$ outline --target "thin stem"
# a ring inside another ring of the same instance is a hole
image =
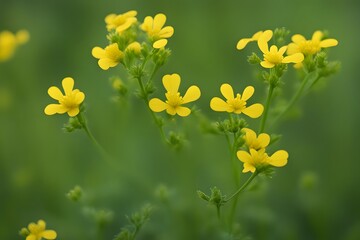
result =
[[[248,179],[235,193],[231,195],[228,199],[224,200],[224,202],[228,202],[229,201],[235,197],[239,196],[237,195],[239,194],[246,189],[246,188],[253,180],[258,174],[258,173],[256,170]]]
[[[303,94],[305,87],[308,83],[311,78],[311,76],[312,75],[308,74],[307,75],[302,82],[300,86],[295,94],[291,99],[285,109],[279,114],[278,115],[274,120],[272,124],[276,123],[287,111],[289,111],[301,97]],[[319,76],[318,75],[314,81],[315,82],[321,77]]]
[[[163,129],[162,124],[151,109],[150,110],[149,103],[149,97],[147,91],[146,91],[142,81],[141,77],[138,77],[137,79],[141,90],[142,96],[146,105],[148,110],[149,110],[152,117],[158,127],[159,128],[162,139],[166,142],[164,143],[169,143],[168,139],[166,137]]]
[[[111,159],[111,157],[107,152],[99,143],[93,135],[87,125],[87,122],[81,111],[77,116],[76,116],[79,122],[87,135],[93,143],[98,149],[103,156],[107,159]]]
[[[264,109],[264,112],[262,117],[260,126],[259,131],[259,133],[262,133],[264,131],[266,122],[267,120],[269,108],[271,103],[271,99],[273,94],[273,91],[275,87],[271,84],[269,86],[269,90],[267,98]]]

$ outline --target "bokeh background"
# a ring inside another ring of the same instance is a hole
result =
[[[259,86],[255,96],[261,102],[265,97],[265,86],[254,78],[255,68],[247,65],[246,58],[252,50],[237,51],[235,47],[238,40],[260,30],[286,26],[292,34],[301,33],[309,38],[316,29],[328,29],[331,36],[339,40],[339,45],[330,51],[330,59],[342,61],[341,71],[327,80],[325,85],[301,100],[299,117],[285,122],[272,131],[284,135],[277,148],[286,149],[290,154],[288,166],[277,170],[273,179],[260,178],[257,182],[258,187],[241,198],[236,219],[243,239],[338,239],[353,240],[360,239],[360,207],[358,142],[360,114],[359,102],[360,56],[358,48],[360,14],[360,3],[354,0],[251,1],[157,0],[61,0],[46,1],[42,0],[0,0],[0,31],[27,29],[32,37],[27,44],[20,47],[12,59],[0,65],[0,239],[22,239],[17,232],[30,222],[45,218],[50,229],[58,231],[58,239],[111,239],[126,223],[126,216],[139,209],[145,203],[152,203],[155,207],[154,213],[139,235],[139,239],[228,239],[217,222],[215,210],[196,196],[196,189],[208,192],[210,187],[217,186],[228,195],[234,190],[231,168],[225,137],[203,134],[195,117],[179,120],[186,131],[188,144],[180,153],[169,149],[163,143],[142,101],[130,94],[130,102],[124,106],[113,101],[115,93],[109,84],[108,77],[119,74],[126,77],[119,67],[103,72],[91,54],[92,47],[107,45],[104,17],[110,13],[121,13],[134,9],[138,11],[138,18],[141,22],[145,16],[163,12],[169,17],[167,23],[176,29],[168,45],[173,52],[167,65],[159,71],[156,78],[159,82],[162,75],[176,72],[182,76],[184,87],[196,84],[204,91],[197,105],[206,116],[215,121],[226,116],[211,112],[208,106],[211,97],[219,95],[219,84],[226,82],[236,85],[239,92],[247,83]],[[115,166],[107,164],[84,132],[64,133],[62,127],[67,120],[66,115],[44,116],[43,108],[52,101],[47,94],[48,87],[54,85],[60,86],[61,80],[68,76],[74,77],[76,86],[86,93],[87,116],[94,135],[117,160]],[[95,221],[83,211],[84,206],[113,211],[113,218],[99,238]],[[65,194],[77,184],[85,191],[86,203],[82,205],[68,200]],[[165,203],[159,199],[159,186],[166,199]],[[286,79],[293,82],[295,74],[290,71]]]

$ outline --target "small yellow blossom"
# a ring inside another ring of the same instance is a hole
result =
[[[125,51],[132,51],[137,54],[139,54],[141,51],[141,46],[139,42],[133,42],[131,43],[126,47]]]
[[[237,44],[237,49],[240,50],[244,49],[247,45],[249,43],[255,41],[257,41],[261,35],[262,35],[263,31],[258,31],[258,32],[254,34],[251,38],[244,38],[239,40]]]
[[[0,62],[3,61],[10,59],[13,55],[15,51],[18,46],[27,42],[29,38],[29,33],[25,30],[21,30],[14,34],[9,31],[4,31],[0,32]]]
[[[222,112],[226,112],[238,114],[243,113],[248,116],[252,118],[258,118],[262,113],[264,109],[263,105],[258,103],[252,105],[247,107],[246,105],[247,103],[246,101],[253,95],[254,91],[254,87],[250,86],[246,87],[241,96],[238,92],[234,98],[233,88],[228,84],[222,84],[220,88],[222,95],[226,98],[226,102],[222,99],[218,97],[211,98],[210,106],[212,110]]]
[[[246,151],[241,150],[237,152],[237,156],[240,161],[243,162],[243,167],[244,167],[242,172],[250,172],[254,173],[256,169],[261,171],[264,167],[270,166],[269,165],[277,167],[282,167],[286,165],[288,160],[288,153],[284,150],[279,150],[270,156],[266,153],[264,148],[261,149],[257,151],[254,149],[250,149],[250,154]]]
[[[124,31],[131,27],[133,24],[137,22],[137,20],[135,16],[137,15],[137,12],[133,10],[122,14],[117,15],[115,14],[110,14],[106,16],[105,21],[107,25],[106,26],[107,30],[110,31],[114,29],[120,34]]]
[[[259,134],[258,138],[256,134],[253,130],[252,130],[248,128],[244,128],[242,129],[245,133],[244,138],[246,146],[250,149],[260,150],[261,149],[265,148],[269,145],[270,141],[270,137],[268,134],[264,133]]]
[[[157,98],[154,98],[149,101],[149,106],[152,111],[156,112],[160,112],[166,110],[167,114],[173,115],[177,114],[183,117],[188,116],[192,111],[188,108],[181,105],[195,101],[200,98],[201,93],[199,88],[194,85],[190,87],[186,92],[183,98],[178,91],[180,84],[181,80],[179,74],[173,74],[171,75],[165,75],[162,80],[164,86],[167,91],[165,95],[167,100],[165,102]]]
[[[124,55],[122,51],[118,48],[118,43],[114,43],[104,48],[103,49],[99,47],[94,47],[92,50],[92,54],[95,58],[99,59],[98,64],[103,70],[107,70],[111,67],[115,67],[122,59]]]
[[[46,230],[46,225],[45,221],[41,220],[40,220],[36,223],[38,224],[31,222],[28,226],[29,234],[26,238],[26,240],[40,240],[44,238],[45,239],[51,240],[56,239],[57,235],[57,233],[53,230]]]
[[[164,27],[166,21],[166,17],[164,14],[160,13],[153,18],[151,16],[147,16],[144,20],[144,23],[140,26],[142,30],[146,32],[153,43],[153,47],[158,49],[161,48],[165,47],[167,43],[167,39],[165,38],[169,38],[173,35],[174,31],[174,30],[172,26],[168,26]]]
[[[291,39],[292,39],[293,43],[288,44],[287,54],[290,54],[301,53],[305,55],[312,55],[319,52],[322,48],[326,48],[331,47],[338,45],[338,41],[335,39],[328,39],[322,40],[324,34],[320,31],[315,31],[312,36],[312,39],[310,40],[305,39],[305,37],[299,34],[297,34],[293,35]]]
[[[272,68],[276,66],[277,64],[286,63],[299,63],[303,61],[305,56],[301,53],[295,53],[285,57],[283,56],[287,49],[287,46],[283,46],[279,50],[277,46],[273,45],[271,46],[269,51],[268,41],[272,38],[273,34],[272,30],[267,30],[259,37],[258,41],[258,45],[261,51],[263,52],[264,60],[260,63],[262,67],[267,68]]]
[[[48,89],[48,93],[50,97],[58,101],[60,104],[51,104],[47,105],[44,111],[46,115],[53,115],[57,113],[60,114],[67,113],[71,117],[76,116],[80,111],[80,104],[84,101],[85,97],[84,93],[77,89],[73,89],[74,85],[74,80],[69,77],[62,79],[62,86],[64,90],[65,96],[58,87],[53,86]]]

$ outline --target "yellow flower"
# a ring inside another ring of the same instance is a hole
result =
[[[261,35],[262,35],[263,31],[260,31],[256,33],[250,38],[244,38],[239,40],[237,44],[237,49],[240,50],[244,49],[248,43],[255,41],[257,41]]]
[[[141,51],[141,47],[140,43],[135,41],[135,42],[130,43],[126,48],[125,51],[132,51],[136,54],[139,54]]]
[[[244,128],[242,129],[245,133],[244,137],[245,143],[249,149],[253,149],[258,150],[265,148],[269,145],[270,141],[270,137],[268,134],[264,133],[259,134],[258,138],[256,134],[256,133],[252,130],[248,128]]]
[[[109,31],[114,29],[120,34],[127,29],[133,25],[137,20],[135,16],[137,15],[137,12],[133,10],[131,11],[129,11],[123,14],[115,15],[117,14],[110,14],[106,16],[105,21],[107,25],[106,26],[107,30]]]
[[[153,47],[158,49],[159,48],[165,47],[167,43],[167,39],[165,38],[169,38],[173,35],[174,31],[173,27],[169,26],[163,27],[164,26],[166,21],[166,17],[164,14],[160,13],[153,18],[150,16],[148,16],[144,19],[144,23],[140,26],[142,30],[146,32],[153,43]]]
[[[273,68],[275,65],[283,63],[299,63],[303,61],[305,56],[301,53],[295,53],[285,57],[283,56],[287,49],[287,46],[283,46],[279,50],[277,46],[273,45],[271,46],[269,51],[268,41],[272,38],[273,34],[272,30],[267,30],[259,37],[258,41],[258,45],[261,51],[263,52],[264,60],[260,63],[262,67],[267,68]]]
[[[276,151],[273,155],[270,156],[266,153],[264,148],[263,148],[258,151],[254,149],[250,149],[250,155],[248,152],[241,150],[237,152],[237,156],[240,161],[244,163],[243,166],[244,168],[242,172],[244,172],[244,173],[249,171],[253,173],[257,170],[260,171],[269,165],[277,167],[282,167],[286,165],[288,160],[288,153],[284,150],[280,150]]]
[[[58,101],[60,104],[51,104],[47,105],[44,111],[46,115],[52,115],[57,113],[60,114],[67,113],[71,117],[76,116],[80,112],[79,105],[84,101],[85,97],[84,93],[77,89],[73,89],[74,85],[74,80],[69,77],[62,79],[62,86],[64,90],[65,94],[64,96],[61,91],[58,87],[53,86],[48,89],[48,93],[50,97]]]
[[[46,225],[45,221],[41,220],[40,220],[36,223],[38,224],[31,222],[28,226],[29,234],[26,238],[26,240],[40,240],[44,238],[45,239],[51,240],[56,239],[57,235],[57,233],[53,230],[46,230]]]
[[[297,34],[293,35],[291,39],[292,39],[293,43],[288,44],[287,54],[290,54],[301,53],[305,55],[312,55],[320,51],[322,49],[320,48],[325,48],[332,47],[338,45],[338,41],[335,39],[328,39],[322,40],[324,34],[320,31],[315,31],[312,36],[312,39],[310,40],[305,39],[305,37],[299,34]]]
[[[189,108],[181,106],[184,104],[195,101],[200,98],[201,93],[199,88],[194,85],[189,88],[186,92],[183,98],[178,91],[180,84],[181,80],[179,74],[173,74],[171,75],[165,75],[162,80],[164,86],[167,91],[165,95],[167,100],[165,102],[157,98],[154,98],[149,101],[149,106],[152,111],[156,112],[160,112],[166,110],[167,114],[173,115],[177,114],[183,117],[187,116],[192,112]]]
[[[29,38],[29,33],[25,30],[21,30],[14,34],[9,31],[4,31],[0,32],[0,62],[3,61],[10,59],[13,55],[15,51],[18,46],[27,42]]]
[[[107,70],[111,67],[115,67],[122,59],[124,55],[122,51],[119,50],[118,45],[117,43],[113,43],[103,49],[99,47],[94,47],[92,50],[92,54],[95,58],[99,59],[98,64],[103,70]]]
[[[216,97],[212,98],[210,102],[210,106],[212,110],[222,112],[226,112],[238,114],[243,113],[248,116],[252,118],[258,118],[262,113],[264,109],[263,105],[257,103],[252,105],[248,107],[246,106],[247,102],[246,101],[253,95],[254,91],[254,87],[250,86],[246,87],[241,96],[238,92],[234,98],[233,88],[228,84],[222,84],[220,88],[222,94],[226,99],[226,103],[223,99]]]

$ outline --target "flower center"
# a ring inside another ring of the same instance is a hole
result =
[[[173,94],[167,93],[166,94],[166,99],[167,97],[166,103],[170,106],[174,108],[175,108],[181,105],[183,101],[182,96],[181,98],[180,93]]]
[[[123,25],[126,21],[127,20],[126,17],[122,16],[118,16],[113,20],[113,24],[116,26],[120,26]]]
[[[275,64],[277,64],[281,63],[283,59],[283,54],[282,56],[279,52],[275,51],[277,52],[269,52],[264,54],[264,59],[268,62]]]
[[[246,102],[242,100],[240,94],[238,94],[237,93],[236,98],[227,100],[227,102],[229,106],[231,111],[238,114],[242,112],[242,110],[246,108]]]
[[[76,100],[76,93],[73,92],[69,95],[63,96],[63,97],[60,101],[59,99],[59,103],[69,109],[70,109],[74,108],[78,106],[78,104]]]
[[[306,55],[311,55],[316,53],[320,51],[320,42],[318,41],[307,40],[307,41],[302,42],[298,45],[300,49],[301,52]]]

